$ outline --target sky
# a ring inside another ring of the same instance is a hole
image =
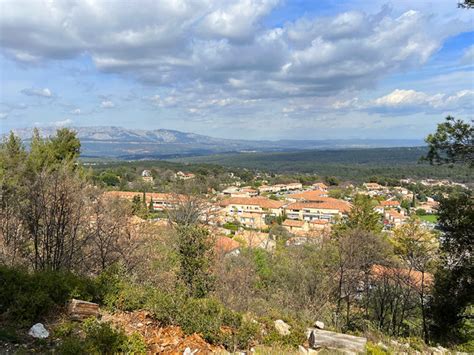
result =
[[[449,114],[465,120],[473,119],[474,97],[474,10],[457,8],[457,0],[404,0],[390,1],[368,0],[101,0],[0,0],[0,132],[5,133],[11,129],[35,126],[119,126],[132,129],[172,129],[226,138],[253,139],[348,139],[358,138],[391,139],[421,139]]]

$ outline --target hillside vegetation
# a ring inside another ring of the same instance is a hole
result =
[[[360,181],[375,176],[379,176],[391,178],[448,178],[460,181],[469,182],[473,180],[473,172],[466,167],[451,168],[447,166],[434,166],[420,162],[420,157],[426,154],[428,149],[424,147],[416,147],[412,148],[382,148],[327,150],[318,150],[270,153],[253,153],[225,154],[179,159],[173,160],[181,162],[216,164],[231,167],[248,168],[246,169],[269,171],[280,173],[308,173],[323,176],[336,176],[343,179]]]

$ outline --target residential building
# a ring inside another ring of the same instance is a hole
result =
[[[153,183],[153,178],[152,174],[150,170],[143,170],[141,176],[143,181],[150,183]]]
[[[182,180],[188,180],[193,179],[195,178],[195,174],[191,173],[185,173],[181,171],[178,171],[175,175],[176,178]]]
[[[351,206],[348,202],[336,199],[328,198],[322,198],[318,201],[308,201],[291,203],[285,207],[285,212],[289,220],[290,219],[310,221],[322,219],[329,221],[333,221],[336,217],[341,217],[349,212]]]

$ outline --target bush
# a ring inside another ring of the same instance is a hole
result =
[[[128,336],[120,329],[116,329],[106,322],[101,322],[94,318],[89,318],[80,326],[73,323],[65,323],[59,326],[55,330],[55,335],[59,336],[62,340],[57,350],[58,354],[75,354],[113,354],[117,353],[136,354],[146,354],[146,345],[142,336],[136,333]]]
[[[151,312],[154,318],[158,321],[163,325],[178,324],[178,316],[182,311],[185,301],[183,296],[181,292],[176,292],[173,294],[168,293],[155,289],[149,296],[148,300],[146,301],[145,308]]]
[[[0,304],[0,314],[3,314],[9,320],[27,324],[40,319],[57,307],[65,306],[68,301],[72,298],[80,298],[86,300],[95,300],[98,295],[97,287],[93,280],[75,275],[71,273],[54,271],[46,271],[31,273],[21,269],[15,269],[3,266],[0,266],[0,298],[2,301]]]
[[[185,333],[190,334],[197,333],[201,334],[204,339],[209,342],[215,344],[222,338],[221,329],[220,329],[223,324],[223,319],[224,307],[217,301],[210,299],[189,299],[185,306],[181,315],[179,323]]]
[[[90,318],[85,321],[82,327],[85,334],[85,342],[90,353],[110,354],[119,353],[125,353],[142,354],[146,352],[146,346],[142,336],[136,333],[128,337],[123,331],[113,328],[110,323],[104,322],[100,322],[94,318]]]

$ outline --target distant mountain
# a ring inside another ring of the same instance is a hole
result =
[[[219,153],[244,152],[252,151],[259,152],[275,152],[293,150],[322,149],[365,148],[386,147],[402,147],[422,145],[422,140],[369,140],[365,139],[357,140],[287,140],[269,141],[226,139],[166,129],[147,130],[129,129],[111,126],[97,126],[93,127],[72,127],[77,133],[82,145],[82,156],[87,157],[107,157],[131,160],[140,159],[166,159],[183,157],[209,155]],[[32,136],[33,128],[14,129],[14,132],[27,142]],[[40,129],[40,134],[44,136],[54,135],[57,127],[44,127]]]

